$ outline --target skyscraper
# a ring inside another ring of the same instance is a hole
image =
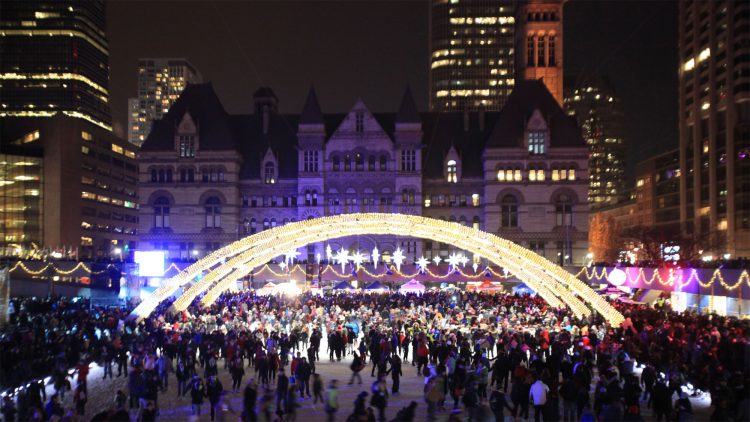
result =
[[[750,4],[742,1],[679,1],[679,112],[680,154],[680,217],[682,229],[704,245],[705,252],[717,255],[748,256],[750,252],[750,36]]]
[[[591,83],[577,84],[575,88],[568,89],[564,102],[568,114],[575,117],[589,148],[589,187],[588,200],[591,209],[616,203],[622,197],[624,190],[624,148],[622,134],[622,115],[618,107],[618,100],[612,87],[604,81],[598,81]]]
[[[105,1],[95,0],[59,0],[54,1],[32,0],[2,1],[0,28],[0,116],[45,117],[61,114],[85,120],[111,131],[111,118],[108,100],[109,54],[105,30]]]
[[[436,111],[455,111],[476,110],[499,111],[514,87],[514,49],[516,25],[515,8],[512,0],[431,0],[430,7],[429,50],[430,56],[430,109]]]
[[[140,146],[148,135],[153,121],[161,118],[169,109],[188,83],[198,83],[202,81],[201,74],[184,58],[147,58],[139,60],[138,91],[138,97],[129,99],[128,108],[128,140],[132,143]]]

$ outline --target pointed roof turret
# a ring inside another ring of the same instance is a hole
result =
[[[311,86],[309,91],[301,114],[299,120],[300,124],[324,124],[323,116],[314,87]]]
[[[400,106],[396,118],[396,123],[420,123],[421,121],[420,116],[409,85],[408,84],[402,98]]]

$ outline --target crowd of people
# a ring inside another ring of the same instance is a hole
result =
[[[376,421],[414,421],[418,406],[424,406],[429,420],[520,420],[642,420],[642,406],[650,406],[657,421],[694,419],[689,395],[705,392],[711,395],[710,420],[750,421],[749,320],[692,313],[675,313],[668,308],[614,303],[627,318],[621,327],[612,327],[598,315],[577,319],[567,308],[553,308],[534,295],[428,292],[421,296],[393,294],[344,294],[284,296],[257,296],[252,292],[226,293],[205,309],[196,302],[184,312],[172,313],[167,302],[140,323],[125,320],[130,309],[93,309],[85,299],[13,299],[11,321],[0,338],[0,382],[5,389],[1,410],[7,421],[86,420],[128,420],[135,413],[142,422],[159,418],[160,400],[174,382],[178,399],[190,404],[192,416],[205,414],[213,420],[226,420],[232,412],[245,421],[296,421],[299,404],[306,397],[326,412],[329,420]],[[126,388],[117,391],[109,409],[91,416],[86,412],[89,363],[102,365],[104,378],[127,378]],[[423,382],[423,399],[398,408],[389,408],[389,400],[399,395],[402,377],[419,377]],[[350,380],[325,379],[316,366],[322,358],[335,365],[348,365]],[[370,380],[351,405],[339,401],[339,389],[362,384],[369,372]],[[242,394],[242,409],[232,409],[229,393]],[[74,408],[66,409],[61,404],[66,394],[73,394]],[[228,372],[232,387],[222,385],[220,371]],[[47,394],[46,385],[52,385],[53,394]]]

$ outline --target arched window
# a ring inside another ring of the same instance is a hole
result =
[[[157,170],[155,169],[151,169],[150,175],[151,173],[150,180],[152,182],[157,182],[158,180]]]
[[[465,216],[461,216],[459,219],[459,223],[464,226],[468,225],[467,224],[467,220]]]
[[[350,171],[352,170],[351,165],[351,160],[352,162],[351,155],[347,154],[344,159],[344,170],[346,171]]]
[[[446,173],[447,175],[447,181],[450,183],[456,183],[457,181],[457,162],[454,160],[449,160],[447,163]]]
[[[340,161],[340,157],[338,156],[334,156],[332,162],[333,160],[333,171],[340,171],[341,169]]]
[[[270,228],[270,222],[268,218],[265,218],[263,222],[263,229],[266,230]]]
[[[264,168],[264,182],[267,184],[271,184],[275,183],[275,168],[274,163],[270,162],[266,162]]]
[[[356,171],[363,171],[364,169],[364,158],[361,153],[357,153],[355,156],[355,167]]]
[[[383,155],[381,155],[380,158],[380,171],[386,171],[387,169],[387,157]]]
[[[255,218],[251,218],[249,228],[249,233],[251,234],[255,234],[257,229],[256,226],[256,220]]]
[[[376,162],[375,156],[369,156],[368,159],[368,171],[375,171],[375,160]]]
[[[402,192],[402,203],[405,204],[408,202],[408,191],[407,189],[403,189]]]
[[[205,210],[206,214],[205,223],[206,221],[205,227],[210,228],[217,228],[221,227],[221,201],[216,197],[211,196],[205,202]]]
[[[475,229],[480,230],[480,219],[478,216],[474,216],[472,222],[472,227]]]
[[[566,194],[559,194],[555,202],[556,224],[558,226],[572,226],[573,221],[572,216],[572,199]]]
[[[164,182],[165,180],[165,171],[164,169],[160,169],[158,172],[158,176],[159,182]]]
[[[154,227],[159,228],[165,228],[170,227],[170,221],[169,217],[170,213],[170,204],[168,198],[164,197],[160,197],[155,200],[153,204],[154,208]]]
[[[509,228],[518,227],[518,201],[515,196],[511,195],[505,195],[501,201],[501,228]]]
[[[415,189],[414,191],[413,189],[409,191],[409,205],[415,205]]]
[[[173,172],[171,168],[166,170],[166,182],[171,183],[173,180]]]
[[[312,193],[312,206],[317,206],[318,204],[318,194],[316,190],[313,190]]]

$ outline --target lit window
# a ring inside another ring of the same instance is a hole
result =
[[[522,174],[520,169],[515,169],[514,172],[514,181],[522,181]]]
[[[449,160],[447,163],[447,167],[446,171],[447,175],[447,181],[450,183],[456,183],[457,181],[457,162],[454,160]]]
[[[553,169],[551,175],[552,181],[558,181],[560,180],[559,171],[558,169]]]
[[[497,180],[503,182],[501,181],[505,181],[505,170],[503,169],[499,169],[497,175]]]
[[[534,155],[540,155],[545,154],[545,132],[541,131],[528,131],[528,148],[529,154]]]
[[[90,141],[93,139],[91,134],[89,132],[83,131],[81,133],[81,137],[83,140]]]
[[[570,168],[568,171],[568,180],[571,181],[575,181],[576,179],[575,174],[575,170],[574,168]]]
[[[182,158],[190,158],[195,157],[195,137],[191,135],[180,135],[179,138],[179,156]]]
[[[536,172],[536,180],[539,181],[544,181],[545,179],[545,171],[542,169],[537,169]]]
[[[429,208],[431,205],[431,199],[429,198],[425,198],[424,201],[424,206],[425,208]]]
[[[111,150],[119,154],[123,154],[124,153],[124,149],[121,146],[114,144],[111,145]]]
[[[472,204],[474,207],[478,207],[480,204],[480,195],[475,193],[476,194],[472,194]]]
[[[264,170],[264,182],[267,184],[274,184],[275,182],[275,167],[273,163],[268,161],[265,165]]]

